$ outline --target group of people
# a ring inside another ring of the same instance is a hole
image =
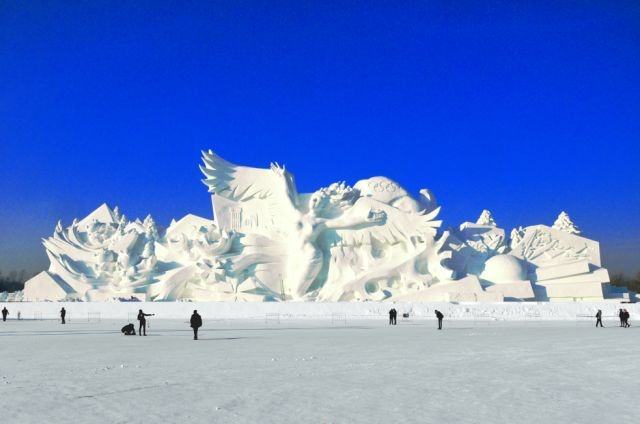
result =
[[[625,309],[620,309],[619,312],[620,326],[624,328],[627,328],[631,326],[628,322],[630,316],[629,312]]]
[[[147,322],[146,317],[150,316],[154,316],[156,314],[150,314],[144,313],[142,309],[140,309],[137,316],[137,319],[139,323],[138,334],[140,336],[146,336]],[[130,323],[121,328],[121,333],[125,335],[136,335],[135,328],[134,324]]]
[[[137,319],[139,323],[138,334],[141,336],[146,336],[147,322],[146,316],[147,317],[156,315],[144,313],[142,309],[140,309],[137,316]],[[202,325],[202,318],[195,309],[190,319],[190,325],[194,333],[194,340],[198,340],[198,330]],[[121,328],[121,333],[125,335],[136,335],[135,326],[131,323],[130,323]],[[61,324],[66,324],[66,319],[67,311],[63,306],[60,311],[60,316]],[[9,312],[5,306],[1,311],[3,321],[6,321]]]
[[[137,319],[139,323],[138,335],[142,336],[146,336],[147,322],[146,317],[150,316],[154,316],[156,314],[150,314],[144,313],[142,309],[140,309],[137,316]],[[194,334],[194,340],[198,340],[198,330],[202,325],[202,318],[195,309],[190,319],[190,325],[193,330]],[[121,328],[121,333],[125,335],[136,335],[135,328],[134,324],[130,323]]]
[[[397,309],[393,308],[389,310],[389,325],[397,325]],[[438,321],[438,330],[442,330],[442,325],[444,316],[440,311],[436,310],[435,311],[435,315]],[[408,316],[408,313],[407,315],[404,316]]]
[[[629,312],[625,309],[619,309],[619,314],[618,314],[620,321],[620,327],[626,328],[630,327],[630,324],[628,323],[630,316]],[[599,308],[595,316],[596,318],[596,327],[603,327],[602,320],[602,312]]]
[[[202,318],[195,309],[190,319],[190,325],[194,333],[194,340],[198,340],[198,330],[202,325]],[[138,335],[142,336],[146,336],[147,322],[146,317],[156,315],[154,314],[146,314],[140,309],[137,316],[139,324]],[[629,321],[630,315],[626,309],[619,309],[620,326],[624,328],[630,327]],[[134,324],[130,323],[121,328],[122,335],[136,335]],[[389,312],[389,325],[397,325],[397,310],[393,307]],[[435,309],[435,315],[438,321],[438,330],[442,330],[442,326],[444,315],[439,311]],[[602,320],[602,311],[599,309],[596,314],[596,327],[603,327]],[[66,324],[66,311],[64,306],[60,311],[61,324]],[[2,315],[2,320],[6,321],[9,312],[5,306],[1,311]]]

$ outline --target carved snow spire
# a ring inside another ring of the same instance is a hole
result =
[[[490,211],[485,209],[484,209],[475,224],[491,226],[496,226],[496,224]]]
[[[150,257],[155,255],[155,246],[153,241],[149,240],[145,245],[145,246],[141,255],[141,257],[146,258],[150,258]]]
[[[119,221],[122,215],[121,214],[120,210],[118,206],[114,206],[116,207],[113,210],[114,219],[115,221]]]
[[[570,217],[566,212],[562,211],[554,223],[552,228],[572,234],[576,235],[580,235],[581,231],[572,221]]]
[[[155,239],[159,238],[158,237],[158,231],[157,226],[154,220],[150,214],[144,219],[143,226],[144,226],[147,237]]]
[[[61,234],[63,230],[62,222],[63,221],[59,220],[58,221],[55,228],[54,235],[54,236],[57,235]]]
[[[510,247],[512,248],[519,243],[522,239],[524,235],[524,230],[522,226],[521,226],[517,228],[513,228],[510,234],[510,240],[511,238]]]
[[[432,211],[439,207],[439,205],[436,197],[432,190],[424,188],[419,191],[420,196],[419,200],[423,207],[424,206],[427,213]]]

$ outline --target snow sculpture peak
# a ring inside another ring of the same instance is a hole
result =
[[[476,222],[476,224],[481,225],[492,226],[496,226],[496,224],[490,211],[486,209],[484,209]]]
[[[581,231],[572,221],[570,217],[566,212],[562,211],[554,223],[552,228],[565,232],[576,235],[580,235]]]

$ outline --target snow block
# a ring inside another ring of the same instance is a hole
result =
[[[535,271],[535,277],[537,281],[555,279],[573,275],[589,273],[590,272],[588,260],[581,260],[575,262],[543,267],[537,268]]]
[[[70,286],[60,279],[46,271],[42,271],[25,283],[25,286],[23,292],[23,300],[28,301],[51,300],[53,301],[62,300],[69,294],[75,292]]]

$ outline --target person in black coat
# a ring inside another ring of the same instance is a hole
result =
[[[601,326],[599,327],[603,327],[602,320],[602,311],[600,310],[598,310],[596,316],[595,316],[597,320],[596,323],[596,327]]]
[[[392,325],[396,325],[397,321],[397,312],[394,307],[389,312],[389,324]]]
[[[139,329],[138,333],[141,337],[142,335],[146,336],[146,317],[148,316],[152,316],[155,314],[145,314],[140,308],[137,318],[139,322]]]
[[[620,323],[620,327],[624,327],[625,326],[624,321],[624,314],[623,309],[619,309],[619,315]]]
[[[127,335],[128,336],[132,335],[136,335],[135,330],[134,324],[130,323],[129,324],[122,327],[121,331],[123,335]]]
[[[436,310],[435,309],[435,314],[438,320],[438,330],[441,330],[442,328],[442,324],[444,316],[440,311]]]
[[[195,309],[190,319],[190,325],[194,332],[194,340],[198,340],[198,330],[202,325],[202,319],[201,317],[197,312]]]
[[[66,311],[64,307],[63,307],[60,312],[61,322],[61,324],[65,324],[66,323],[65,321]]]
[[[631,327],[630,326],[630,325],[628,322],[628,321],[630,317],[630,313],[625,309],[623,311],[623,323],[625,328]]]
[[[2,318],[3,322],[6,321],[7,316],[9,312],[8,311],[5,306],[2,310]]]

